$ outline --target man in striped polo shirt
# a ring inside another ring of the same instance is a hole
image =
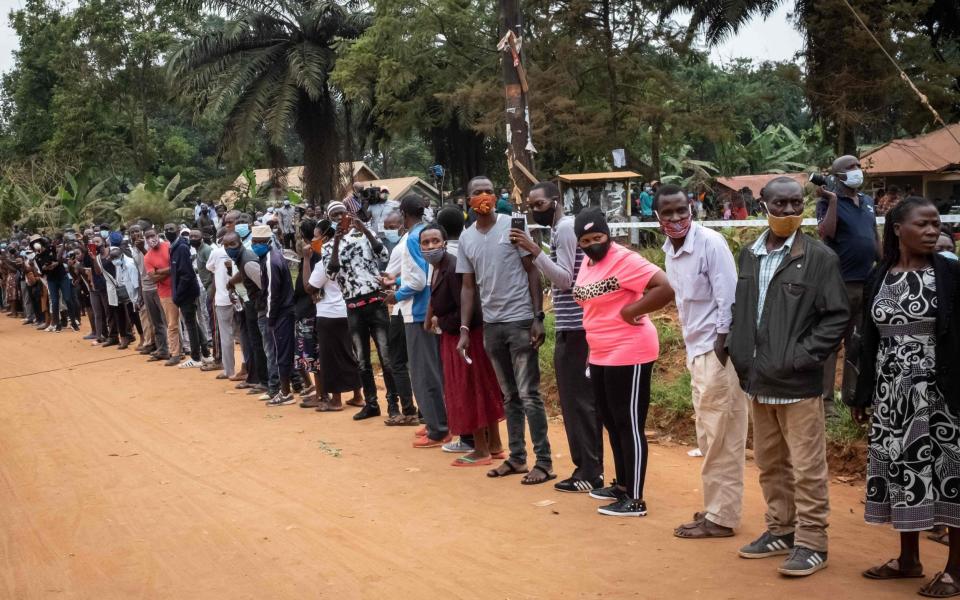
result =
[[[583,316],[582,308],[573,300],[571,288],[576,280],[583,257],[573,228],[574,216],[564,216],[559,187],[550,182],[540,182],[531,189],[527,202],[531,218],[539,225],[551,228],[550,256],[546,255],[538,244],[522,233],[517,245],[534,256],[534,265],[551,281],[556,333],[554,365],[565,429],[575,470],[571,476],[555,484],[555,489],[564,492],[589,492],[603,487],[603,460],[602,427],[591,384],[584,371],[589,351],[582,322]]]

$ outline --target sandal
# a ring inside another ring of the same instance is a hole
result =
[[[556,474],[549,471],[544,467],[538,464],[533,467],[530,473],[521,480],[521,484],[526,485],[535,485],[545,483],[557,478]],[[530,479],[532,474],[537,471],[539,471],[544,474],[544,478],[539,480]]]
[[[318,405],[315,410],[318,412],[336,412],[343,411],[344,407],[341,405],[334,405],[327,401],[322,401],[318,403]]]
[[[903,579],[910,578],[920,578],[924,577],[922,565],[918,565],[914,568],[908,571],[901,569],[899,563],[898,559],[892,559],[882,565],[873,567],[867,570],[862,573],[863,577],[870,579],[877,580]]]
[[[946,598],[960,596],[960,588],[952,576],[944,572],[938,572],[933,579],[919,590],[918,594],[925,597],[938,598]]]
[[[383,421],[386,426],[401,426],[405,424],[405,417],[401,415],[391,415]]]
[[[488,457],[484,458],[470,458],[462,455],[452,462],[450,466],[457,467],[462,467],[483,466],[492,464],[492,458]]]
[[[943,545],[949,546],[949,530],[945,527],[939,529],[935,529],[930,533],[926,537],[931,540]]]
[[[222,380],[229,379],[229,378],[225,373],[221,373],[216,376],[217,381],[218,380]]]
[[[366,404],[363,400],[357,399],[351,399],[345,402],[346,405],[356,407],[362,407],[366,406]]]
[[[691,522],[683,524],[678,527],[674,530],[674,536],[680,538],[689,539],[725,538],[735,536],[733,529],[721,526],[710,521],[704,517]]]
[[[499,478],[511,475],[528,473],[530,471],[524,466],[518,466],[507,460],[502,463],[497,468],[489,470],[486,475],[491,478]]]
[[[504,450],[500,450],[502,451],[491,453],[491,458],[493,459],[502,460],[507,458],[507,454]]]

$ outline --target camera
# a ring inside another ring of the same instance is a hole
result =
[[[829,191],[836,191],[838,188],[838,183],[837,178],[833,175],[827,175],[825,176],[819,173],[812,173],[809,177],[810,183],[819,187],[824,186]]]
[[[380,197],[383,190],[380,188],[375,186],[371,186],[361,190],[360,195],[361,199],[373,204],[380,202]]]

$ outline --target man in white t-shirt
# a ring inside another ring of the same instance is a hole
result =
[[[232,236],[238,237],[236,233],[230,231],[225,234],[222,242],[213,249],[205,266],[207,270],[213,273],[214,307],[216,314],[216,320],[220,341],[221,359],[223,367],[223,373],[217,376],[218,379],[227,379],[236,375],[234,346],[237,330],[235,319],[235,310],[231,301],[230,294],[227,284],[235,272],[236,267],[227,255],[222,243]]]

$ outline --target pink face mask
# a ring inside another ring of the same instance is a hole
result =
[[[658,219],[662,230],[669,238],[685,238],[691,227],[692,216],[688,216],[678,221],[665,221],[659,218],[658,214]]]

